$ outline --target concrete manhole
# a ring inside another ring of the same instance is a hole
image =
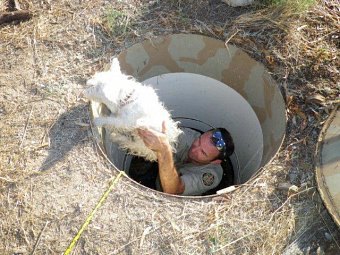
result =
[[[279,149],[284,137],[286,126],[285,104],[279,89],[262,64],[254,60],[237,47],[230,45],[226,46],[222,41],[199,35],[178,34],[146,41],[135,45],[122,52],[118,57],[122,71],[133,76],[140,81],[155,87],[161,100],[172,113],[173,118],[180,121],[181,125],[199,130],[203,132],[213,127],[225,127],[233,137],[235,145],[235,152],[231,159],[234,171],[234,184],[240,184],[245,183],[273,158]],[[119,169],[128,172],[131,157],[112,143],[103,129],[95,129],[100,145],[114,165]],[[104,114],[105,109],[98,104],[91,103],[93,117]]]
[[[332,113],[324,125],[319,137],[319,141],[316,152],[316,178],[319,192],[327,209],[333,218],[336,224],[340,227],[340,106],[338,106]]]

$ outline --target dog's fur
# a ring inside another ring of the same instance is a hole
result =
[[[165,121],[167,133],[166,134],[174,151],[178,136],[182,132],[178,127],[178,123],[172,120],[170,114],[159,100],[158,96],[153,88],[149,86],[143,85],[131,77],[126,75],[121,72],[118,59],[114,58],[111,67],[110,71],[96,73],[86,84],[91,86],[84,93],[87,98],[94,101],[105,104],[111,112],[110,116],[104,116],[93,119],[96,126],[104,126],[111,134],[112,140],[119,144],[120,148],[127,149],[130,154],[144,157],[146,160],[153,161],[157,160],[155,153],[145,146],[144,142],[137,134],[136,128],[147,128],[162,132],[162,122]]]

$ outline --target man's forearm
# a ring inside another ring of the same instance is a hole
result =
[[[180,194],[184,192],[184,185],[174,165],[172,153],[170,145],[167,145],[161,152],[157,152],[158,163],[159,167],[159,172],[160,180],[163,190],[165,193],[176,194]]]
[[[138,133],[147,147],[155,152],[156,152],[158,161],[160,181],[164,192],[172,194],[182,194],[184,191],[184,184],[178,174],[173,161],[172,150],[170,145],[166,136],[166,126],[164,121],[162,124],[162,133],[147,129],[138,129]]]

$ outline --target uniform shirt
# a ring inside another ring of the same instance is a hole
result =
[[[179,173],[181,178],[185,185],[185,189],[182,195],[200,195],[205,192],[216,187],[220,182],[222,178],[223,172],[221,165],[217,164],[196,165],[191,163],[184,163],[187,158],[188,152],[194,140],[200,136],[201,134],[198,132],[188,128],[183,128],[183,133],[179,136],[178,141],[176,148],[176,152],[174,155],[174,161],[176,168]],[[160,189],[159,178],[158,179],[156,185],[158,190]]]

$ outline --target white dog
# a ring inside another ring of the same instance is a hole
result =
[[[87,98],[94,101],[105,104],[112,113],[108,116],[96,117],[93,122],[97,126],[105,126],[111,133],[112,140],[118,143],[121,149],[127,149],[130,154],[140,156],[152,161],[157,160],[155,153],[147,147],[137,133],[136,128],[142,128],[146,127],[157,131],[162,132],[162,122],[165,121],[167,133],[166,134],[173,149],[173,152],[177,141],[177,137],[183,132],[178,127],[178,123],[173,121],[170,114],[159,100],[158,96],[153,88],[149,86],[143,85],[131,77],[126,75],[121,72],[118,59],[114,58],[111,67],[110,71],[96,73],[86,84],[91,86],[84,93]]]

